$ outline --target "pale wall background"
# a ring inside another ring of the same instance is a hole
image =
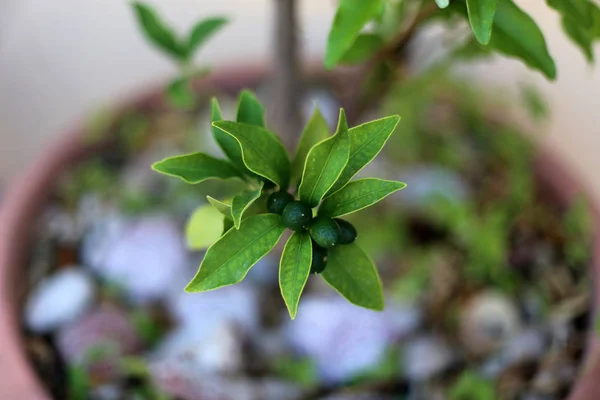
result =
[[[174,73],[173,66],[145,43],[138,33],[127,0],[0,0],[0,182],[10,180],[39,154],[47,144],[91,111],[118,98],[125,97]],[[529,72],[517,62],[500,59],[478,66],[477,76],[505,88],[530,79],[548,96],[554,114],[544,133],[540,133],[541,140],[557,151],[600,199],[600,67],[593,68],[587,65],[582,55],[561,33],[557,15],[545,6],[543,0],[520,0],[520,5],[531,12],[544,31],[551,51],[557,62],[560,77],[556,83],[548,83],[538,74]],[[201,52],[200,57],[213,67],[251,60],[269,62],[272,7],[271,0],[152,0],[163,15],[180,29],[187,30],[197,16],[220,14],[230,16],[233,22]],[[323,52],[325,40],[333,13],[334,0],[300,0],[304,48],[307,59],[316,59]]]

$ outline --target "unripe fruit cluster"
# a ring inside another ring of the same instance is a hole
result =
[[[284,225],[291,230],[298,231],[308,230],[312,239],[313,253],[311,273],[321,273],[325,268],[327,261],[327,250],[336,246],[353,243],[357,236],[357,232],[354,226],[350,223],[344,220],[337,218],[333,219],[328,217],[318,216],[313,218],[313,212],[310,206],[300,201],[295,200],[291,194],[282,191],[273,193],[268,199],[267,206],[269,212],[280,214]]]

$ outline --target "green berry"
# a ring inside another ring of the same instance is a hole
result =
[[[312,238],[319,246],[326,248],[331,248],[338,244],[340,239],[341,231],[339,226],[333,219],[326,217],[316,217],[310,225],[309,231]]]
[[[325,269],[327,262],[327,249],[324,248],[318,245],[313,241],[312,244],[312,261],[310,273],[313,274],[317,274],[321,273]]]
[[[282,220],[284,225],[290,229],[295,231],[299,231],[304,229],[310,222],[312,218],[312,209],[307,205],[299,201],[292,201],[286,205],[283,211],[282,216]]]
[[[339,241],[339,244],[349,244],[354,242],[357,236],[357,231],[355,227],[349,222],[342,219],[336,218],[334,220],[340,228],[341,233]]]
[[[284,209],[290,202],[294,201],[294,197],[289,193],[284,191],[279,191],[281,192],[276,192],[270,195],[267,201],[267,207],[269,212],[281,215]]]

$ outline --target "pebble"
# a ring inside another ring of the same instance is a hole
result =
[[[180,278],[185,273],[190,261],[187,254],[181,228],[165,215],[150,215],[135,219],[128,219],[117,215],[107,216],[105,221],[85,237],[82,255],[85,263],[103,278],[122,287],[134,303],[141,304],[163,298],[176,286],[179,288]]]
[[[84,313],[94,301],[96,290],[93,280],[87,272],[78,266],[61,269],[40,282],[30,295],[25,308],[25,322],[27,327],[37,333],[44,333],[49,332],[73,321]]]
[[[450,366],[455,357],[452,350],[442,339],[432,336],[420,337],[408,342],[404,347],[403,358],[404,371],[408,379],[419,382],[430,379],[435,375],[443,371]]]
[[[485,355],[497,350],[507,343],[521,331],[521,322],[517,308],[510,299],[500,292],[489,290],[481,293],[471,298],[461,311],[460,322],[460,330],[463,343],[469,352],[475,355]]]
[[[413,308],[401,308],[389,303],[384,312],[377,312],[357,307],[338,297],[314,297],[306,296],[301,302],[296,320],[288,322],[284,327],[285,340],[297,354],[314,358],[322,379],[329,383],[344,381],[365,370],[374,367],[383,357],[388,346],[400,338],[407,335],[417,327],[420,319],[418,313]]]

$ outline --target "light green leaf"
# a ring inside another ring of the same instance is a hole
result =
[[[600,7],[589,0],[546,0],[547,4],[561,14],[563,28],[568,37],[581,49],[589,62],[594,62],[594,57],[593,46],[595,41],[600,38]]]
[[[448,7],[450,0],[435,0],[439,8],[443,9],[447,7]]]
[[[188,44],[188,53],[191,55],[195,53],[204,43],[229,21],[225,18],[208,18],[199,22],[193,27],[189,37]]]
[[[382,285],[379,275],[373,263],[360,247],[354,243],[347,245],[337,246],[329,250],[328,257],[328,262],[325,269],[321,274],[325,281],[340,294],[352,303],[359,306],[380,311],[384,309],[384,303]]]
[[[224,227],[224,216],[216,209],[209,205],[203,205],[195,210],[189,219],[186,228],[186,236],[188,247],[193,250],[202,250],[207,248],[217,241],[222,235]]]
[[[338,7],[329,35],[326,48],[325,63],[326,68],[331,69],[337,64],[351,47],[355,41],[365,24],[376,17],[381,9],[383,4],[383,0],[341,0]]]
[[[213,126],[232,136],[238,142],[242,149],[242,155],[245,166],[251,171],[277,184],[282,188],[287,188],[290,178],[290,162],[286,151],[279,139],[272,133],[261,127],[229,121],[213,122]]]
[[[349,158],[350,144],[346,116],[343,110],[340,110],[340,114],[337,131],[335,135],[316,144],[308,153],[305,164],[301,183],[298,190],[300,199],[311,207],[316,207],[332,186],[336,183],[347,163]]]
[[[312,260],[312,244],[310,236],[307,232],[294,232],[286,244],[281,259],[279,273],[279,282],[282,295],[287,308],[292,319],[295,319],[301,295],[308,279],[310,272]]]
[[[353,128],[349,130],[350,146],[350,153],[348,162],[338,180],[333,187],[329,190],[329,194],[333,193],[341,188],[353,178],[356,174],[376,157],[381,151],[389,138],[395,130],[400,120],[400,116],[391,116],[369,122]]]
[[[209,248],[196,275],[186,288],[186,292],[198,292],[207,291],[234,284],[243,280],[251,268],[255,264],[275,247],[285,229],[281,222],[281,216],[274,214],[261,214],[245,219],[239,230],[231,229]]]
[[[187,50],[178,40],[174,32],[164,23],[153,9],[149,5],[139,2],[133,2],[133,6],[135,11],[138,22],[148,40],[163,51],[177,60],[181,61],[186,59],[188,55]]]
[[[211,120],[213,137],[228,158],[238,169],[244,173],[250,173],[243,162],[242,151],[239,142],[233,137],[214,126],[214,122],[220,121],[224,120],[222,114],[217,98],[212,98],[211,103]]]
[[[533,19],[523,11],[511,0],[504,0],[499,1],[494,21],[494,33],[489,43],[489,46],[509,56],[518,58],[525,62],[529,67],[539,70],[548,78],[552,80],[556,79],[556,67],[554,61],[549,53],[543,34]]]
[[[258,188],[254,190],[248,190],[241,193],[235,196],[232,201],[231,208],[231,213],[236,229],[239,229],[242,219],[243,215],[254,202],[260,197],[264,184],[265,183],[261,181]]]
[[[366,60],[383,47],[384,41],[380,35],[374,34],[360,34],[354,43],[344,55],[340,61],[341,64],[357,64]]]
[[[467,5],[469,20],[471,26],[474,34],[479,43],[483,45],[487,45],[491,39],[494,17],[498,4],[498,0],[467,0]]]
[[[349,182],[346,186],[328,197],[324,200],[319,209],[319,215],[323,215],[331,217],[337,217],[345,215],[361,210],[374,204],[391,194],[406,187],[405,183],[374,178],[365,178]]]
[[[302,175],[307,155],[312,147],[316,144],[330,136],[328,125],[319,108],[316,107],[310,120],[304,129],[300,138],[294,159],[292,163],[292,182],[298,182]]]
[[[179,108],[186,109],[194,107],[196,102],[196,98],[194,93],[190,86],[189,80],[185,78],[177,78],[170,83],[166,89],[166,94],[168,99],[174,106]]]
[[[264,117],[265,111],[264,106],[260,103],[255,94],[248,90],[242,90],[238,100],[237,116],[236,118],[237,122],[244,123],[261,127],[265,127]]]
[[[163,174],[180,178],[186,182],[192,184],[196,184],[209,179],[219,179],[242,178],[239,172],[233,165],[227,161],[218,159],[203,153],[194,153],[184,155],[176,156],[165,159],[152,165],[152,169]]]
[[[222,201],[216,199],[212,197],[207,195],[207,199],[212,206],[227,218],[232,219],[232,215],[231,211],[232,207],[230,202]]]

